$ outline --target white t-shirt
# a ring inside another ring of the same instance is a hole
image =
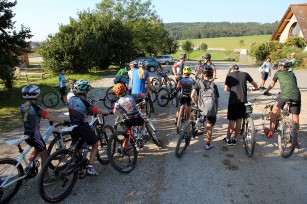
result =
[[[72,92],[69,92],[67,95],[67,102],[69,103],[70,98],[76,95]]]

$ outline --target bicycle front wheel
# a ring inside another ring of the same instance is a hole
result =
[[[189,145],[194,133],[193,132],[194,130],[192,121],[188,121],[190,122],[187,122],[181,133],[177,142],[176,149],[175,148],[175,153],[176,157],[180,158],[184,153]]]
[[[245,120],[245,125],[243,135],[243,139],[245,147],[246,154],[250,157],[253,155],[255,147],[255,142],[256,144],[255,137],[255,131],[254,122],[252,118],[248,117]]]
[[[53,108],[58,105],[59,101],[59,95],[54,91],[48,91],[42,95],[42,103],[43,103],[45,107],[49,108]]]
[[[166,87],[171,91],[172,91],[176,88],[177,84],[175,80],[170,78],[168,78],[166,83]]]
[[[160,88],[160,82],[158,78],[152,78],[151,83],[153,87],[157,90]]]
[[[103,103],[105,107],[109,109],[113,109],[115,104],[115,103],[118,99],[115,93],[109,93],[109,95],[108,93],[104,99],[103,98]]]
[[[43,200],[53,203],[58,202],[62,200],[69,195],[75,184],[77,180],[78,173],[76,163],[75,159],[73,157],[73,152],[67,149],[61,149],[49,156],[48,158],[42,167],[41,172],[38,179],[39,179],[38,183],[39,187],[39,193]],[[51,165],[55,167],[53,170],[50,170],[49,167]],[[46,180],[48,176],[49,180]]]
[[[24,179],[16,180],[20,177],[24,175],[24,171],[21,165],[16,166],[18,164],[17,160],[13,159],[0,159],[0,203],[6,203],[13,198],[18,191],[22,184],[23,180]]]
[[[114,133],[114,129],[112,126],[108,125],[102,125],[100,124],[96,126],[96,135],[97,135],[99,139],[98,143],[98,147],[97,160],[102,164],[106,164],[108,163],[107,152],[107,144],[110,136]]]
[[[181,105],[179,112],[179,114],[177,120],[177,127],[176,129],[178,134],[180,134],[180,132],[182,128],[182,124],[184,123],[184,118],[183,120],[184,116],[184,107],[185,109],[184,105]]]
[[[157,102],[160,107],[164,107],[168,104],[169,100],[169,92],[167,88],[161,88],[158,90],[157,97]]]
[[[145,123],[145,125],[147,132],[148,133],[150,137],[153,141],[158,147],[162,147],[162,143],[159,136],[158,132],[156,131],[154,126],[151,121],[147,120]]]
[[[293,153],[297,143],[297,136],[296,123],[294,123],[292,119],[288,118],[284,118],[283,120],[279,122],[279,126],[277,131],[278,135],[278,139],[279,151],[282,157],[286,158],[291,156]]]
[[[122,173],[128,173],[132,171],[135,168],[137,160],[137,154],[138,154],[135,143],[131,140],[130,143],[127,147],[124,147],[124,141],[128,139],[123,135],[123,132],[118,132],[113,134],[112,134],[109,139],[107,149],[108,158],[113,168],[118,171]]]

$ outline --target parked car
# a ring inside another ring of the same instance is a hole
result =
[[[159,63],[156,58],[152,57],[139,57],[134,60],[137,64],[139,60],[142,59],[146,59],[148,61],[148,65],[147,70],[150,72],[155,72]]]
[[[162,64],[167,64],[165,65],[174,64],[174,60],[172,56],[168,55],[159,55],[155,57],[157,58],[156,59]]]

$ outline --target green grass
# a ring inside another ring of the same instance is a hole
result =
[[[209,38],[195,39],[178,40],[179,45],[180,44],[187,40],[191,41],[194,45],[194,47],[199,47],[201,43],[206,43],[208,46],[208,48],[217,48],[236,49],[244,48],[249,49],[251,44],[251,43],[255,42],[257,43],[261,43],[270,41],[271,35],[257,35],[253,36],[249,36],[231,37]],[[244,40],[244,45],[242,46],[239,44],[240,40]]]
[[[30,84],[34,84],[39,86],[41,90],[40,96],[38,100],[38,104],[41,104],[41,97],[43,93],[49,90],[53,90],[53,87],[58,85],[58,76],[54,76],[45,80],[37,79],[30,79],[29,83],[16,81],[14,88],[8,90],[6,89],[0,88],[0,99],[1,103],[0,110],[0,133],[14,129],[21,126],[20,106],[24,101],[21,94],[21,90],[23,86]],[[86,74],[66,75],[67,79],[71,78],[78,79],[85,79],[91,82],[103,78],[103,76],[113,73],[115,73],[115,70],[108,70],[110,71],[93,72]]]
[[[238,60],[234,54],[235,53],[230,53],[232,54],[228,55],[223,51],[208,51],[204,52],[200,51],[195,51],[188,54],[188,60],[191,61],[203,60],[202,57],[205,53],[210,53],[212,57],[212,61],[224,61],[229,57],[236,59],[236,61]],[[174,54],[171,55],[174,57],[174,59],[179,60],[179,57],[180,53],[185,52],[181,50],[179,51],[178,51]]]

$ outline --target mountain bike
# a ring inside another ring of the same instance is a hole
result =
[[[50,90],[46,92],[42,95],[42,102],[44,106],[48,108],[52,108],[56,107],[59,103],[61,96],[60,90],[60,86],[54,86],[55,92],[54,90]],[[68,92],[69,88],[66,88],[66,92]]]
[[[160,107],[164,107],[170,102],[168,101],[172,101],[173,104],[173,99],[177,98],[176,97],[176,93],[174,91],[170,91],[166,88],[163,87],[159,89],[157,95],[157,102]]]
[[[42,167],[41,172],[38,179],[39,193],[43,200],[54,203],[62,200],[67,197],[73,188],[78,178],[81,179],[85,178],[86,174],[86,169],[90,148],[87,144],[81,153],[77,147],[78,143],[83,140],[79,140],[74,143],[73,147],[69,149],[60,149],[52,154],[46,161]],[[47,172],[52,179],[52,181],[46,181],[45,179]],[[50,170],[49,166],[54,166],[54,168]],[[75,127],[72,127],[71,130]]]
[[[256,144],[255,137],[255,129],[254,122],[252,116],[253,109],[252,105],[254,104],[247,102],[249,103],[245,103],[246,109],[245,117],[243,119],[242,124],[242,128],[240,133],[243,137],[244,147],[245,145],[245,150],[246,154],[250,157],[253,155],[255,147],[255,142]]]
[[[186,103],[182,105],[180,105],[179,112],[178,116],[177,121],[176,129],[178,134],[180,134],[180,132],[184,123],[188,120],[189,120],[188,115],[188,107]],[[188,98],[190,96],[182,95],[180,97]]]
[[[16,145],[20,154],[14,158],[6,158],[0,159],[0,203],[6,203],[13,198],[20,188],[22,184],[23,180],[28,180],[34,178],[38,173],[38,169],[40,165],[39,159],[39,155],[33,152],[31,156],[27,160],[27,154],[35,147],[28,146],[24,149],[20,146],[29,136],[24,136],[23,138],[11,140],[6,141],[7,144],[12,145]],[[42,133],[42,137],[46,143],[52,134],[54,137],[58,137],[61,135],[56,130],[61,124],[54,125],[50,120],[50,126]],[[23,162],[25,165],[25,169],[22,165]],[[52,169],[52,166],[48,166],[48,168]],[[60,142],[59,145],[64,144]],[[65,148],[63,145],[61,148]]]
[[[277,112],[277,116],[274,135],[278,135],[278,142],[279,152],[281,156],[285,158],[290,157],[293,153],[297,144],[297,138],[298,136],[296,123],[293,121],[290,109],[292,102],[288,101],[285,105],[283,109],[281,109]],[[273,101],[269,102],[264,108],[262,115],[262,123],[264,130],[266,130],[270,129],[270,115],[274,106],[276,100],[279,96],[279,94],[273,94]],[[267,94],[270,95],[272,94]]]
[[[160,79],[156,77],[152,78],[151,82],[152,86],[154,86],[156,89],[157,90],[163,86],[164,85],[167,89],[171,91],[175,89],[177,85],[176,81],[173,79],[168,77],[167,73],[169,73],[169,71],[162,73],[161,81],[160,83]]]

